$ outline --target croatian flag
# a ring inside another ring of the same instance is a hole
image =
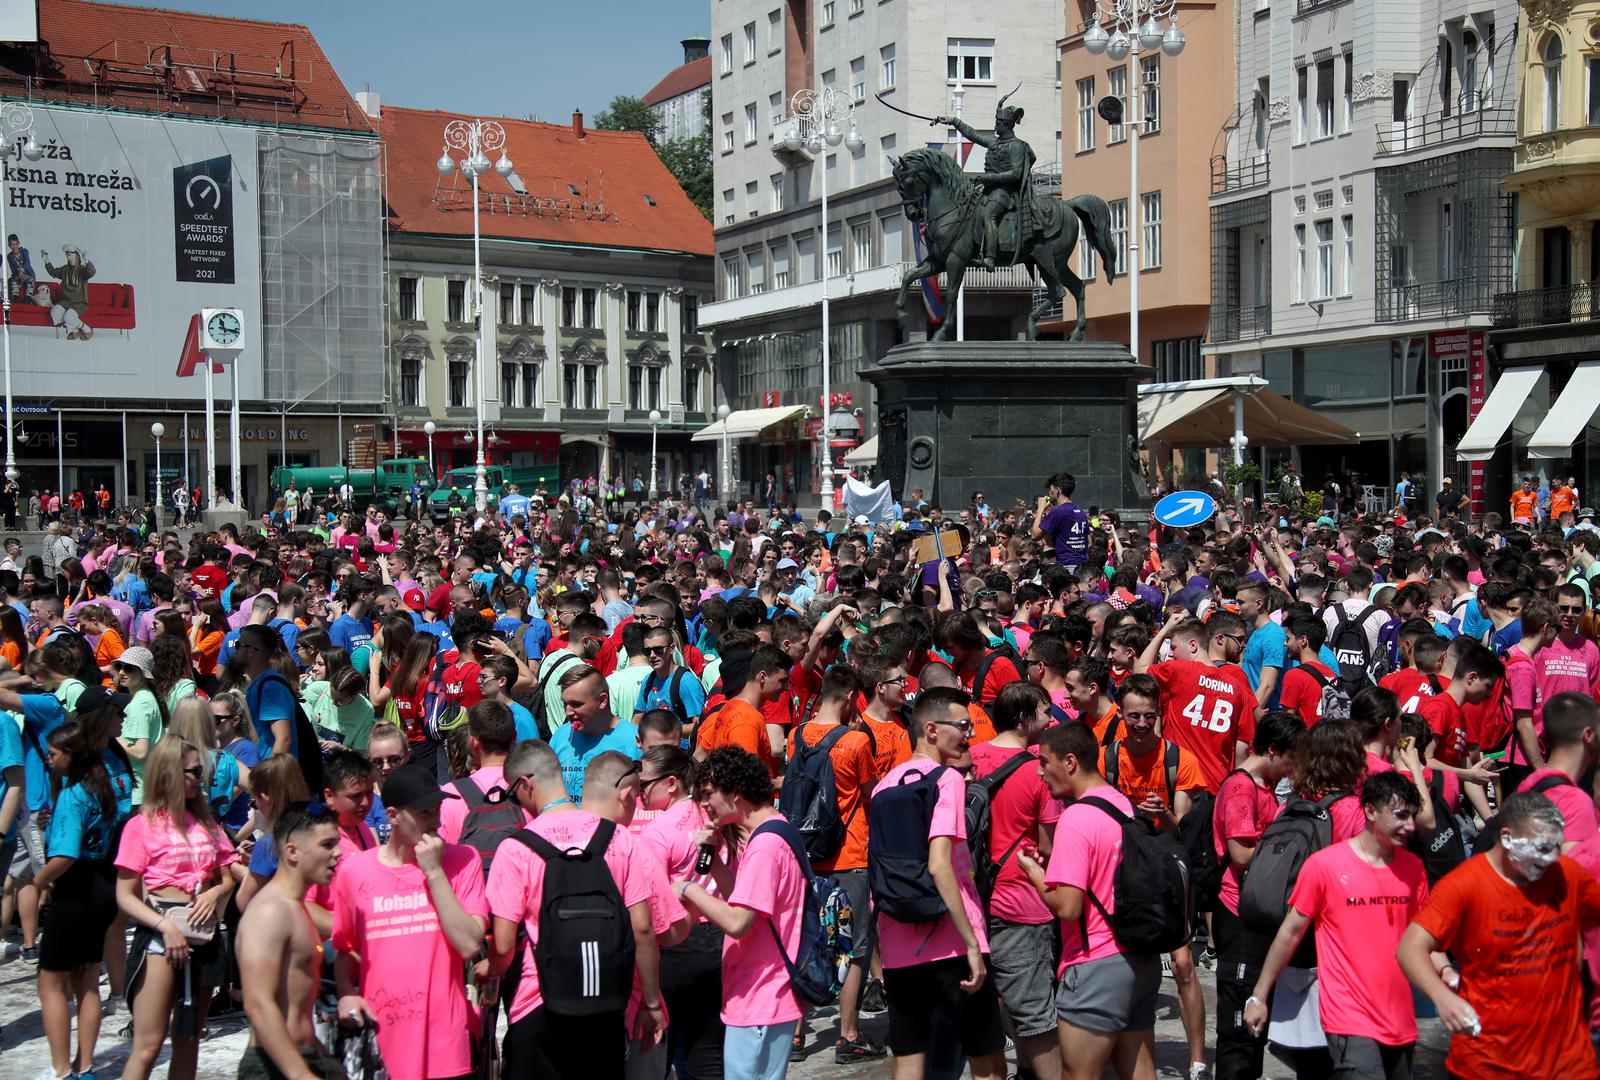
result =
[[[936,326],[942,325],[946,317],[946,307],[938,282],[938,274],[921,279],[923,299],[930,324]],[[926,220],[919,220],[913,233],[915,253],[919,264],[925,257],[924,230]]]

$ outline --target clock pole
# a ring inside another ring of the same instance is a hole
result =
[[[206,464],[206,485],[204,495],[206,509],[213,512],[216,508],[216,432],[213,361],[210,353],[204,353],[206,409],[206,420],[205,424],[206,436],[205,454]]]

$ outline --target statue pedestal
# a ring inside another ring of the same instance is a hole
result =
[[[1136,435],[1136,386],[1149,373],[1123,345],[1100,342],[983,341],[979,342],[913,342],[893,348],[861,376],[876,387],[879,416],[878,475],[890,481],[895,497],[904,501],[913,488],[920,488],[928,501],[952,513],[970,503],[973,492],[981,492],[998,512],[1022,499],[1031,509],[1052,473],[1066,471],[1076,477],[1075,503],[1122,511],[1125,518],[1145,515],[1147,496],[1138,466]]]

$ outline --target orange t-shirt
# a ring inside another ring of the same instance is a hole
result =
[[[1414,922],[1433,936],[1460,964],[1463,995],[1479,1016],[1483,1030],[1477,1037],[1452,1039],[1446,1065],[1453,1075],[1472,1078],[1566,1078],[1588,1080],[1599,1075],[1591,1042],[1580,977],[1582,932],[1600,926],[1600,884],[1578,863],[1565,856],[1526,890],[1513,886],[1496,872],[1486,855],[1478,855],[1438,881]]]
[[[708,753],[725,746],[737,746],[757,756],[767,768],[770,775],[776,777],[778,773],[767,730],[767,722],[760,710],[741,699],[732,698],[709,720],[703,722],[698,737],[699,746]]]
[[[840,738],[830,751],[835,779],[837,801],[841,820],[846,823],[845,838],[834,858],[813,862],[814,869],[824,872],[864,869],[867,865],[868,820],[865,803],[879,775],[871,743],[864,732],[853,731]],[[825,725],[815,721],[795,726],[788,736],[788,758],[793,760],[797,738],[803,738],[806,746],[814,746],[829,735],[837,725]]]
[[[100,637],[97,643],[94,654],[94,661],[97,667],[103,668],[117,659],[125,650],[125,645],[118,631],[109,627]],[[109,676],[103,679],[104,685],[109,685]]]
[[[200,675],[215,675],[220,651],[225,635],[217,630],[199,637],[196,631],[191,631],[191,642],[194,649],[201,654],[195,667]]]
[[[0,641],[0,653],[14,670],[20,671],[22,664],[22,647],[18,643],[8,640]]]
[[[975,703],[969,701],[968,706],[969,718],[973,728],[973,732],[968,741],[975,744],[987,742],[993,739],[996,733],[990,718],[985,710]]]
[[[1574,511],[1577,495],[1570,487],[1562,486],[1552,489],[1550,497],[1550,513],[1552,521],[1558,519],[1561,514]]]
[[[1513,521],[1524,520],[1531,522],[1534,518],[1537,501],[1537,493],[1519,490],[1512,493],[1510,500],[1510,506]]]
[[[1104,746],[1107,730],[1117,722],[1120,712],[1118,705],[1112,703],[1102,717],[1088,723],[1094,732],[1097,742]],[[1118,723],[1118,738],[1123,733],[1122,726]]]
[[[1176,792],[1204,790],[1208,785],[1193,754],[1179,747],[1174,792],[1168,792],[1165,761],[1165,740],[1154,751],[1135,757],[1123,740],[1117,740],[1118,760],[1116,786],[1136,807],[1152,794],[1172,807]],[[1102,749],[1102,776],[1107,773],[1107,763],[1111,745]]]
[[[894,768],[910,760],[911,746],[908,732],[897,720],[877,721],[863,711],[860,715],[863,722],[871,732],[877,775],[882,776]]]

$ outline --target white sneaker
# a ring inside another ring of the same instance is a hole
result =
[[[1210,1066],[1202,1062],[1191,1063],[1189,1074],[1189,1080],[1212,1080],[1213,1075]]]
[[[0,943],[0,961],[6,961],[14,959],[20,956],[22,951],[20,943],[10,940],[6,940]]]
[[[53,1068],[46,1066],[33,1080],[68,1080],[70,1073],[65,1076],[59,1076],[53,1072]]]

